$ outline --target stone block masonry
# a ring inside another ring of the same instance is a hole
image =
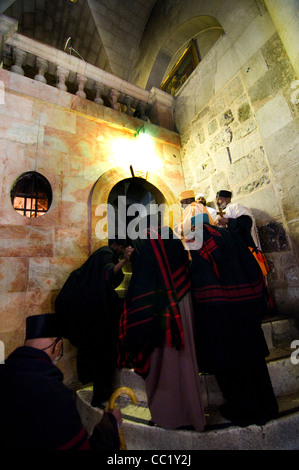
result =
[[[251,209],[256,219],[262,246],[271,265],[271,272],[268,277],[269,287],[277,303],[279,313],[296,313],[299,295],[295,294],[299,286],[298,264],[299,244],[298,240],[299,212],[297,201],[299,196],[298,181],[299,168],[297,151],[298,147],[299,109],[298,105],[292,97],[294,93],[295,74],[278,34],[274,33],[231,77],[224,86],[212,95],[208,93],[206,104],[203,96],[198,94],[198,84],[200,83],[203,91],[207,89],[206,81],[209,76],[209,86],[213,87],[215,64],[211,67],[211,63],[203,60],[176,98],[175,115],[178,119],[182,145],[181,156],[186,187],[205,194],[208,202],[215,203],[216,192],[220,189],[230,189],[233,193],[233,201],[241,203]],[[192,97],[194,102],[189,112],[183,113]],[[214,49],[209,56],[217,59],[217,50]],[[219,41],[216,47],[222,47]]]

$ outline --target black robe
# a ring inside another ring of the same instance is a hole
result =
[[[199,370],[215,374],[224,396],[234,411],[234,416],[237,422],[248,422],[264,416],[273,417],[277,412],[277,406],[265,361],[269,352],[261,326],[265,305],[263,296],[264,286],[262,273],[252,254],[239,238],[228,230],[203,224],[203,244],[201,250],[191,251],[191,280],[195,314],[195,338]]]
[[[94,389],[93,404],[98,404],[109,397],[112,392],[113,375],[117,365],[117,345],[119,321],[122,310],[121,302],[114,289],[122,282],[124,276],[121,270],[115,275],[113,271],[114,267],[118,262],[118,258],[110,247],[102,247],[94,252],[82,266],[72,272],[62,288],[55,302],[55,309],[62,322],[63,336],[69,339],[72,344],[78,348],[77,364],[78,378],[83,384],[93,381]]]

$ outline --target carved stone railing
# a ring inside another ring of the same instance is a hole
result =
[[[26,67],[30,69],[32,78],[43,83],[55,86],[62,90],[74,93],[82,98],[91,99],[101,105],[109,106],[116,110],[139,118],[170,130],[174,131],[173,112],[174,97],[155,87],[148,91],[136,86],[86,62],[75,56],[39,42],[17,33],[17,21],[0,14],[0,36],[1,58],[4,67],[14,73],[25,75]],[[32,71],[36,72],[32,76]]]

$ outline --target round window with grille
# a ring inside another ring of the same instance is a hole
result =
[[[14,183],[11,189],[11,201],[14,209],[20,214],[27,217],[38,217],[44,215],[49,210],[52,200],[52,190],[50,184],[46,178],[37,172],[31,171],[21,174]]]

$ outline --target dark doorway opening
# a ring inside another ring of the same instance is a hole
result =
[[[108,197],[108,204],[113,211],[113,217],[110,218],[108,213],[108,237],[112,239],[114,234],[122,238],[125,232],[127,241],[129,243],[130,239],[127,232],[127,228],[132,221],[138,217],[142,217],[146,214],[148,215],[153,214],[166,203],[166,201],[162,193],[153,185],[144,179],[142,178],[135,177],[125,179],[116,184],[112,189]]]

